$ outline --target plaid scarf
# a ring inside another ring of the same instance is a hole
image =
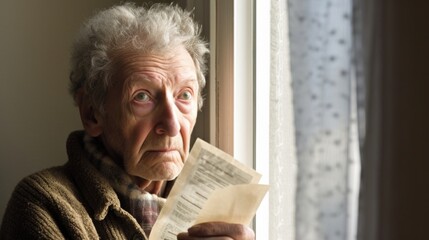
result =
[[[118,195],[123,208],[133,216],[144,230],[147,236],[149,236],[151,230],[165,201],[165,199],[149,193],[140,189],[134,182],[129,174],[128,174],[121,168],[105,153],[104,148],[100,142],[86,134],[84,138],[85,149],[92,155],[91,161],[101,173],[102,175],[106,177],[113,188]]]

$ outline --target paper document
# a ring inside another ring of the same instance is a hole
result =
[[[188,228],[195,224],[210,221],[222,221],[232,223],[249,224],[268,189],[268,185],[261,185],[257,184],[261,175],[254,170],[237,161],[231,156],[198,138],[193,147],[181,173],[177,179],[162,210],[161,211],[155,224],[152,229],[149,240],[176,240],[178,232],[186,232]]]

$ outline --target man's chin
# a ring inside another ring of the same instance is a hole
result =
[[[183,165],[180,165],[180,166],[175,163],[171,162],[165,162],[156,166],[150,170],[145,175],[148,177],[146,179],[154,181],[167,181],[175,179],[180,173],[182,169]]]
[[[155,175],[155,177],[162,178],[158,180],[172,180],[176,178],[180,173],[182,169],[181,167],[176,166],[175,168],[171,169],[166,169],[160,173]]]

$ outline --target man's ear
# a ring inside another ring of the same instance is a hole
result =
[[[78,90],[76,98],[77,98],[77,102],[79,109],[81,119],[83,126],[85,130],[91,137],[95,137],[99,136],[102,132],[103,128],[102,127],[102,119],[96,108],[93,107],[90,101],[86,95],[85,96],[84,91],[82,88]]]

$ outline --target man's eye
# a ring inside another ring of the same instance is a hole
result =
[[[192,93],[189,91],[185,91],[180,94],[180,99],[187,100],[191,100],[192,98]]]
[[[148,93],[144,92],[140,92],[136,94],[134,98],[135,101],[144,102],[146,102],[150,100],[150,95],[149,97]]]

